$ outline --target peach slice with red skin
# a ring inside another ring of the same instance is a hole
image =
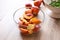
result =
[[[36,24],[42,23],[40,22],[42,21],[35,17],[36,16],[37,16],[40,9],[41,8],[39,8],[41,4],[41,0],[37,1],[34,1],[34,6],[36,7],[32,7],[32,5],[31,4],[27,4],[25,5],[26,9],[24,14],[23,15],[23,19],[22,17],[18,19],[20,20],[19,25],[19,30],[20,30],[22,34],[31,34],[35,32],[39,31],[40,27],[40,26]]]
[[[40,9],[39,8],[35,6],[35,7],[30,8],[32,9],[32,13],[36,16],[37,16]]]
[[[28,3],[29,4],[25,4],[26,9],[27,8],[31,8],[32,6],[32,4]]]
[[[34,1],[34,6],[40,7],[41,3],[41,1]]]
[[[24,24],[29,24],[29,22],[25,19],[21,17],[20,19],[19,17],[19,20],[24,22]]]
[[[28,13],[30,14],[25,14],[22,16],[26,19],[31,19],[33,16],[33,14],[32,14]]]

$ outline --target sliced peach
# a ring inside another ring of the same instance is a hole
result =
[[[20,28],[21,33],[26,34],[28,34],[28,30],[26,29]]]
[[[28,25],[29,23],[27,20],[21,17],[21,18],[18,19],[24,22],[24,24]]]
[[[33,14],[32,14],[28,13],[30,14],[25,14],[22,16],[26,19],[31,19],[33,16]]]
[[[35,6],[36,7],[33,7],[31,8],[33,13],[36,17],[37,14],[38,16],[39,8]]]
[[[32,6],[32,4],[28,3],[29,4],[25,4],[26,9],[27,8],[31,8]]]
[[[34,6],[40,7],[41,3],[41,1],[34,1]]]
[[[37,24],[41,23],[41,21],[35,17],[31,19],[30,22],[31,23]]]
[[[32,10],[30,9],[26,9],[25,12],[25,14],[29,14],[28,13],[32,14]]]
[[[25,23],[22,21],[20,21],[18,25],[19,25],[19,28],[23,28],[26,29],[27,28],[27,24],[23,24]]]

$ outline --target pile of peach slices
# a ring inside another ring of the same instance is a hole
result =
[[[37,33],[39,31],[40,27],[40,25],[39,25],[41,22],[41,20],[37,18],[38,14],[40,10],[40,6],[42,2],[42,0],[35,0],[34,2],[34,6],[33,8],[31,4],[26,4],[25,7],[26,9],[23,15],[23,17],[20,17],[19,20],[20,20],[19,23],[19,30],[20,30],[22,34],[28,34]]]

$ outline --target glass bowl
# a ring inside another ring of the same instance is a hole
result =
[[[13,19],[15,23],[19,25],[20,20],[18,19],[21,17],[22,17],[26,9],[27,8],[23,7],[18,9],[14,12],[13,17]],[[37,19],[41,20],[41,23],[38,25],[42,25],[44,21],[45,17],[45,15],[43,11],[42,11],[40,7],[40,10],[37,17],[39,18]]]

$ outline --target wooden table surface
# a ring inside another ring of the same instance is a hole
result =
[[[19,29],[18,30],[18,25],[14,22],[12,17],[13,13],[15,11],[15,7],[14,10],[10,10],[8,11],[11,13],[9,13],[5,16],[3,20],[0,21],[0,40],[60,40],[60,19],[55,19],[49,16],[48,13],[50,13],[47,8],[43,7],[45,8],[42,8],[45,14],[45,19],[43,24],[42,24],[40,32],[36,34],[30,35],[32,36],[27,36],[21,35]],[[10,2],[11,2],[11,1],[10,0]],[[10,6],[11,6],[11,5],[10,4]],[[12,6],[12,8],[13,8],[13,7]]]

